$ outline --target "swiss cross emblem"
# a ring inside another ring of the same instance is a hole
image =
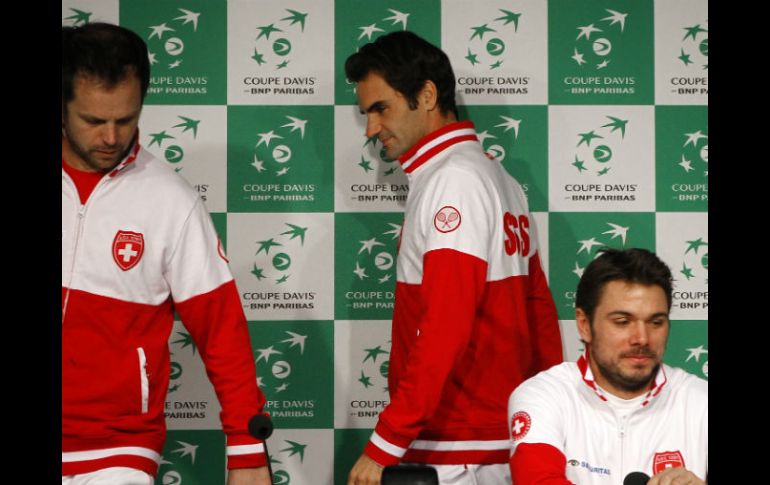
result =
[[[444,206],[438,211],[434,217],[434,226],[439,232],[446,233],[456,230],[461,225],[461,216],[458,210],[451,206]]]
[[[654,475],[669,468],[684,467],[685,465],[683,457],[680,451],[664,451],[666,452],[655,453],[653,460],[653,475]]]
[[[517,441],[525,437],[531,427],[531,419],[527,412],[523,411],[518,411],[511,417],[511,435],[513,440]]]
[[[112,246],[112,252],[113,258],[117,265],[124,271],[129,270],[138,264],[142,256],[144,248],[144,241],[143,234],[129,231],[119,230],[116,234]]]

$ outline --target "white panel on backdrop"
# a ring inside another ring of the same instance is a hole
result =
[[[408,192],[407,179],[397,160],[391,160],[384,156],[382,143],[375,139],[367,139],[365,135],[366,127],[366,117],[360,113],[358,106],[335,106],[335,209],[339,212],[403,212]]]
[[[335,321],[335,409],[334,424],[335,428],[374,428],[379,414],[390,401],[387,385],[391,343],[391,322],[382,320]]]
[[[229,213],[227,221],[228,258],[241,295],[242,304],[248,320],[295,320],[300,319],[333,320],[334,220],[332,213]]]
[[[330,429],[276,429],[272,436],[268,439],[268,450],[272,459],[273,483],[278,484],[305,485],[329,484],[333,483],[334,445],[330,445],[334,442],[334,432]]]
[[[668,0],[655,0],[655,84],[656,104],[679,105],[687,105],[708,104],[708,0],[679,0],[675,2]]]
[[[332,0],[290,0],[259,1],[231,0],[228,5],[228,103],[250,105],[333,104],[334,100],[334,4]]]
[[[575,320],[559,320],[563,349],[564,361],[575,362],[584,351],[584,345],[580,338]]]
[[[444,0],[442,4],[442,48],[450,58],[457,80],[458,104],[471,105],[547,104],[548,71],[547,65],[548,53],[547,35],[548,29],[547,3],[539,0],[494,1]]]
[[[704,213],[657,213],[656,218],[657,233],[656,238],[657,255],[669,265],[674,279],[674,289],[671,315],[671,319],[694,320],[708,319],[708,215]]]
[[[655,211],[655,152],[654,111],[652,106],[549,106],[549,210],[554,211],[574,212]]]
[[[219,416],[221,408],[213,388],[206,374],[204,365],[189,333],[180,321],[175,321],[169,340],[169,346],[171,358],[169,387],[164,411],[168,428],[176,430],[185,429],[222,429]]]
[[[119,0],[62,0],[62,25],[71,26],[80,26],[86,23],[99,22],[106,22],[116,24],[119,22]]]
[[[172,106],[146,105],[143,110],[140,120],[140,141],[142,145],[175,170],[191,184],[200,194],[210,212],[227,212],[227,165],[226,161],[227,119],[226,106]]]

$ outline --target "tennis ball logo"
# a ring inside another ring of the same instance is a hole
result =
[[[289,40],[285,38],[280,38],[275,40],[272,46],[274,53],[279,56],[286,56],[291,52],[292,48],[291,44]]]
[[[181,485],[182,481],[181,475],[175,471],[170,471],[165,473],[162,479],[162,485]]]
[[[170,163],[177,163],[181,162],[184,156],[184,150],[180,146],[176,145],[171,145],[165,149],[164,154],[166,160]]]
[[[375,266],[380,270],[385,271],[389,270],[393,266],[394,260],[393,256],[386,252],[380,252],[375,256],[374,261]]]
[[[593,154],[596,161],[601,163],[605,163],[610,161],[612,157],[612,151],[609,146],[603,145],[599,145],[594,149]]]
[[[291,263],[291,259],[289,255],[285,253],[278,253],[273,257],[272,261],[274,268],[280,271],[285,271],[290,267]]]
[[[173,37],[168,39],[165,43],[164,47],[166,51],[169,55],[176,56],[181,55],[184,50],[184,43],[179,37]]]
[[[291,365],[286,361],[278,361],[273,364],[271,369],[273,376],[279,379],[285,379],[289,377],[291,373]]]
[[[699,49],[702,55],[707,56],[708,56],[708,39],[704,39],[699,45]]]
[[[502,55],[505,49],[505,44],[501,39],[497,38],[493,38],[488,41],[486,45],[486,49],[489,54],[493,56],[498,56]]]
[[[607,38],[601,38],[594,41],[592,45],[593,52],[599,56],[605,56],[609,55],[612,49],[612,44]]]
[[[278,145],[273,149],[272,154],[274,160],[278,163],[282,164],[288,162],[292,156],[292,152],[291,148],[286,145]]]

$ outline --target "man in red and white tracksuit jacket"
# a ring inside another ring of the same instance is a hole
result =
[[[507,397],[517,385],[538,372],[562,361],[562,348],[556,310],[540,261],[534,225],[522,188],[497,161],[486,157],[471,121],[458,122],[455,98],[455,79],[447,54],[409,31],[389,33],[362,47],[345,62],[346,77],[355,82],[360,111],[367,116],[366,137],[378,137],[390,158],[398,159],[410,185],[399,248],[389,376],[390,402],[382,412],[367,446],[349,474],[348,485],[369,485],[381,482],[384,466],[405,462],[431,464],[437,469],[441,484],[510,484],[508,468],[508,431],[505,417]]]
[[[641,472],[651,476],[670,467],[685,467],[704,480],[708,467],[708,386],[706,382],[680,369],[662,364],[649,391],[631,400],[623,400],[597,386],[585,354],[576,362],[565,362],[535,376],[518,387],[511,397],[508,413],[513,440],[512,457],[519,447],[533,446],[528,459],[516,465],[516,485],[536,484],[547,478],[554,484],[605,485],[622,485],[626,476],[632,472]],[[558,453],[537,455],[539,447],[552,446]]]
[[[393,323],[393,341],[388,380],[392,400],[382,413],[365,453],[385,466],[401,461],[445,465],[507,463],[509,450],[508,433],[504,416],[508,393],[522,381],[563,358],[556,313],[539,260],[536,236],[522,188],[496,160],[491,160],[484,154],[471,121],[453,123],[427,136],[399,159],[408,177],[410,187],[398,257],[398,272]]]
[[[263,445],[246,432],[250,417],[261,411],[265,399],[257,386],[255,368],[247,326],[234,281],[208,213],[199,195],[180,176],[137,144],[130,155],[99,181],[86,201],[81,203],[69,166],[63,160],[62,189],[62,475],[80,474],[112,466],[133,467],[155,475],[165,438],[164,406],[169,380],[169,340],[175,309],[194,339],[221,404],[229,467],[256,467],[266,464]]]

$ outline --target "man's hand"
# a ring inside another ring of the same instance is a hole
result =
[[[700,479],[693,473],[682,467],[676,467],[667,469],[653,476],[649,481],[647,485],[705,485],[704,481]]]
[[[361,456],[353,467],[349,475],[347,485],[380,485],[383,467],[363,453]]]
[[[230,469],[228,472],[227,485],[272,485],[267,466],[263,466],[256,468],[244,468]]]

